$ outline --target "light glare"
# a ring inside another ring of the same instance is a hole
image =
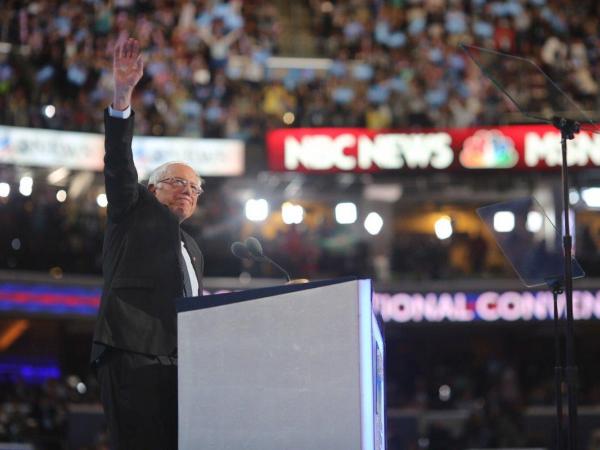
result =
[[[1,183],[0,184],[0,197],[2,197],[4,198],[9,196],[10,192],[10,185],[7,183],[3,182]]]
[[[499,211],[494,214],[493,223],[494,230],[498,232],[510,232],[514,230],[515,224],[515,219],[514,214],[510,211]]]
[[[304,215],[304,209],[302,206],[293,204],[290,202],[284,202],[281,209],[282,219],[285,224],[298,224],[302,223]]]
[[[436,235],[438,239],[443,240],[448,238],[452,236],[453,230],[451,218],[447,216],[443,216],[436,221],[434,225],[434,230]]]
[[[600,207],[600,187],[594,187],[592,188],[586,188],[581,191],[581,196],[588,207]]]
[[[569,193],[569,203],[572,205],[574,205],[578,203],[580,199],[580,195],[578,191],[574,189],[571,189]]]
[[[44,115],[48,118],[53,118],[56,112],[56,108],[52,105],[46,105],[44,108]]]
[[[537,211],[530,211],[527,216],[526,227],[527,230],[532,233],[536,233],[541,230],[543,223],[543,217],[541,213]]]
[[[352,224],[356,222],[357,218],[357,208],[355,204],[350,202],[345,202],[341,203],[338,203],[335,208],[335,216],[337,223],[342,224]]]
[[[367,232],[372,235],[376,235],[380,233],[384,222],[382,217],[378,213],[374,212],[370,212],[367,216],[364,222],[364,226]]]
[[[56,194],[56,198],[58,202],[62,203],[66,200],[67,196],[67,192],[64,190],[59,190]]]
[[[108,205],[107,197],[105,193],[102,193],[97,196],[96,201],[99,207],[104,208]]]
[[[32,194],[33,180],[30,176],[25,176],[20,179],[19,188],[19,192],[24,196],[29,196]]]
[[[250,199],[246,202],[245,209],[245,213],[248,220],[258,222],[263,221],[267,218],[269,211],[269,207],[268,202],[264,199]]]

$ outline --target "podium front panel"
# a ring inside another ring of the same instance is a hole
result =
[[[371,324],[370,280],[343,283],[179,313],[179,449],[243,450],[344,450],[373,448],[374,412],[372,345],[360,344],[360,333],[372,333],[359,318],[368,311]],[[363,359],[361,376],[361,351],[372,364],[366,368]]]

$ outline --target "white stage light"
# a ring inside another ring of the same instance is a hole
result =
[[[96,201],[99,207],[103,208],[107,207],[108,203],[106,194],[104,193],[102,193],[97,196]]]
[[[580,195],[579,192],[575,189],[571,189],[569,193],[569,203],[572,205],[574,205],[578,203],[580,199]]]
[[[47,176],[47,180],[49,184],[56,185],[60,183],[64,182],[70,173],[69,169],[65,168],[66,167],[62,167],[57,169],[56,169],[48,174]]]
[[[527,216],[526,227],[527,230],[532,233],[536,233],[541,230],[543,223],[543,216],[541,212],[535,211],[530,211]]]
[[[370,212],[367,216],[364,222],[364,226],[367,232],[372,235],[376,235],[380,233],[384,222],[382,217],[378,213],[374,212]]]
[[[51,105],[46,105],[43,110],[44,115],[48,118],[53,118],[56,112],[56,110],[55,106]]]
[[[245,213],[248,220],[253,221],[264,221],[268,216],[269,211],[269,207],[268,202],[264,199],[250,199],[246,202],[245,209]]]
[[[65,202],[65,201],[67,197],[67,192],[64,190],[59,190],[56,195],[56,197],[57,201],[61,203]]]
[[[10,192],[10,185],[7,183],[3,182],[1,183],[0,184],[0,197],[2,197],[4,198],[9,196]]]
[[[12,249],[17,251],[20,250],[21,246],[21,242],[19,238],[15,238],[11,241],[11,245]]]
[[[581,196],[588,207],[600,207],[600,188],[596,187],[586,188],[581,190]]]
[[[515,224],[515,219],[514,214],[510,211],[499,211],[494,214],[493,221],[493,226],[495,231],[500,232],[510,232],[514,230]]]
[[[357,208],[355,204],[350,202],[346,202],[342,203],[338,203],[335,208],[335,216],[337,223],[342,224],[351,224],[356,222],[357,218]]]
[[[285,224],[298,224],[302,223],[304,214],[304,210],[302,206],[293,204],[289,202],[282,203],[281,209],[282,219]]]
[[[450,386],[448,385],[443,385],[439,387],[438,392],[439,398],[442,402],[446,402],[450,400],[452,392]]]
[[[30,176],[25,176],[20,179],[19,188],[19,192],[24,196],[29,196],[32,194],[33,180]]]
[[[452,236],[453,230],[451,218],[447,216],[443,216],[436,221],[434,225],[434,230],[436,235],[438,239],[443,240],[448,238]]]

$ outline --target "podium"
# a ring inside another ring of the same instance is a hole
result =
[[[382,334],[372,309],[372,288],[370,280],[344,279],[264,288],[177,300],[178,339],[179,450],[244,450],[379,450],[385,448],[383,346]]]

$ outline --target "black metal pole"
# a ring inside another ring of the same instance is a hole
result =
[[[567,156],[567,139],[573,139],[575,133],[579,132],[579,124],[570,120],[560,119],[562,158],[562,166],[561,170],[563,193],[563,236],[564,258],[564,278],[566,305],[566,343],[565,347],[566,365],[565,371],[567,390],[568,414],[568,422],[567,433],[569,450],[577,450],[577,404],[576,395],[577,369],[574,363],[574,339],[573,316],[572,279],[572,238],[570,232],[569,207],[569,191]]]
[[[559,283],[556,283],[552,288],[554,304],[554,329],[555,351],[555,393],[556,415],[556,450],[563,450],[565,442],[564,440],[563,419],[562,385],[564,373],[563,368],[563,364],[560,343],[560,333],[558,307],[558,295],[563,292],[563,291]]]

